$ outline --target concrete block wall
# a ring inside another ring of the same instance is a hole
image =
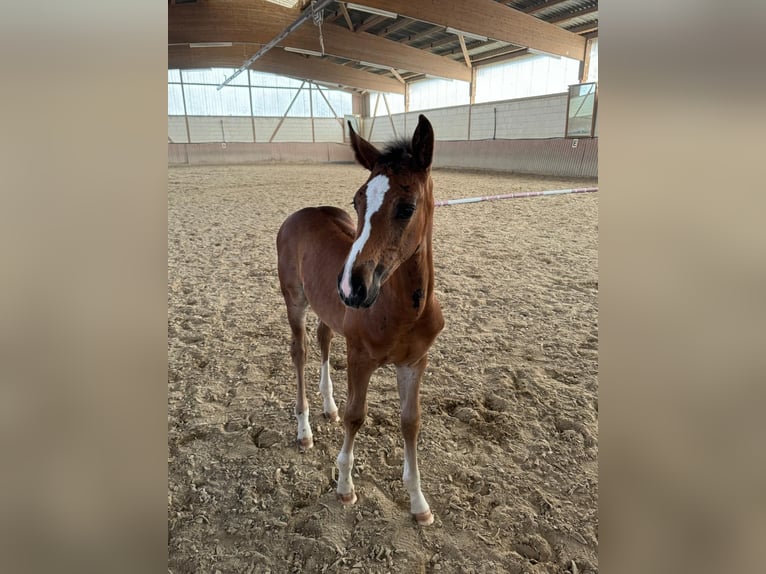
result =
[[[237,164],[249,164],[261,162],[337,162],[350,163],[355,160],[350,145],[330,142],[322,143],[266,143],[240,142],[226,143],[218,142],[216,143],[168,144],[168,163],[172,165],[196,165],[203,164],[214,165]]]
[[[286,118],[274,138],[273,142],[312,142],[312,133],[311,118]]]
[[[268,143],[271,136],[279,123],[279,118],[273,117],[255,117],[255,127],[256,142]]]
[[[186,122],[184,116],[168,116],[168,135],[172,143],[180,143],[261,142],[268,143],[274,131],[280,122],[280,118],[272,117],[242,117],[188,116],[190,141],[187,137]],[[311,118],[286,118],[275,137],[273,142],[312,142]],[[314,137],[316,142],[327,142],[344,143],[344,136],[342,124],[334,118],[314,118]],[[255,128],[255,140],[252,134]]]
[[[482,169],[580,177],[598,177],[598,138],[583,138],[575,148],[573,140],[565,138],[567,93],[536,97],[414,112],[363,119],[361,132],[364,137],[379,146],[398,137],[411,137],[421,112],[425,114],[434,126],[437,143],[435,157],[435,167]],[[285,118],[272,143],[268,142],[281,120],[275,117],[188,117],[191,142],[187,143],[184,117],[168,116],[168,134],[174,143],[169,143],[168,161],[173,164],[220,163],[251,163],[261,161],[353,161],[353,156],[340,123],[335,118],[314,118],[312,143],[312,118]],[[253,124],[255,124],[255,142],[253,142]]]
[[[344,140],[344,136],[342,122],[340,122],[334,118],[314,118],[314,136],[316,142],[335,142],[342,143]]]
[[[381,142],[386,142],[391,141],[399,137],[404,137],[408,134],[405,129],[405,114],[397,114],[392,115],[393,123],[396,129],[396,135],[391,124],[391,120],[386,116],[378,116],[373,123],[373,118],[364,118],[362,125],[362,136],[370,141]]]
[[[566,138],[489,140],[436,142],[434,157],[434,166],[463,169],[476,169],[570,177],[598,177],[598,138],[588,138],[577,140],[577,146],[573,147],[574,140]]]
[[[188,140],[186,128],[186,124],[184,116],[168,116],[168,133],[169,141],[173,143],[188,143]]]
[[[224,117],[222,119],[224,131],[225,139],[226,142],[253,142],[253,125],[252,118],[246,117]]]
[[[564,93],[509,101],[480,104],[472,108],[470,140],[499,139],[539,139],[565,136],[567,95]]]
[[[419,114],[424,113],[433,125],[437,141],[456,141],[494,139],[538,139],[565,136],[567,95],[563,93],[522,99],[437,109],[393,115],[393,119],[400,136],[404,134],[411,135],[417,124]],[[377,143],[388,141],[394,136],[388,117],[380,116],[375,119],[373,127],[372,118],[363,117],[364,131],[365,138]]]
[[[190,141],[194,143],[217,142],[253,142],[252,129],[252,122],[250,118],[238,117],[220,117],[188,116]]]
[[[418,122],[418,118],[421,113],[424,113],[431,123],[434,129],[436,141],[461,141],[467,139],[468,133],[468,126],[470,106],[457,106],[455,107],[445,108],[430,110],[423,112],[412,112],[408,113],[407,124],[409,130],[413,133]]]
[[[409,137],[414,130],[420,113],[425,113],[434,127],[437,141],[456,141],[498,139],[540,139],[565,136],[567,93],[504,101],[396,114],[390,119],[386,116],[366,117],[362,119],[362,133],[365,138],[376,143],[387,142],[397,137]],[[168,116],[168,135],[175,143],[238,142],[253,142],[253,124],[255,124],[255,142],[268,142],[281,119],[274,117],[188,117],[190,140],[186,138],[186,128],[183,116]],[[275,142],[312,142],[312,118],[286,118],[274,139]],[[314,141],[344,143],[342,126],[335,118],[314,118]]]
[[[455,107],[430,110],[423,112],[411,112],[392,115],[392,119],[397,132],[398,137],[411,137],[417,124],[420,113],[425,113],[434,128],[437,141],[466,140],[468,133],[468,114],[469,106],[459,106]],[[378,143],[388,142],[395,138],[390,119],[386,116],[378,116],[373,123],[373,118],[363,118],[363,136],[370,141]]]

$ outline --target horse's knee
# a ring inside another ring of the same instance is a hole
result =
[[[418,434],[420,423],[420,417],[419,413],[415,413],[403,412],[401,415],[401,428],[404,436],[412,436]]]
[[[307,353],[305,342],[303,338],[297,336],[293,338],[291,345],[291,356],[294,361],[301,360],[305,361]]]
[[[365,422],[367,411],[366,405],[360,406],[352,404],[348,405],[344,414],[344,423],[347,429],[352,433],[356,433]]]

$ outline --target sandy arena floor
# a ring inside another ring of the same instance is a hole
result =
[[[275,235],[284,218],[301,207],[326,204],[350,209],[352,194],[367,179],[365,169],[350,165],[277,165],[169,168],[168,302],[169,570],[173,573],[426,573],[597,573],[598,267],[598,193],[518,199],[436,208],[434,231],[436,289],[447,325],[432,349],[421,396],[423,414],[419,453],[423,491],[435,515],[435,525],[421,529],[410,516],[408,497],[401,483],[403,451],[394,368],[383,368],[373,375],[369,395],[369,415],[357,438],[355,477],[359,503],[345,510],[335,498],[334,461],[343,439],[342,425],[325,422],[318,390],[319,354],[312,318],[307,375],[315,448],[302,455],[295,446],[295,375],[289,355],[290,336],[276,271]],[[594,185],[592,181],[437,170],[433,175],[437,199]],[[336,400],[342,413],[346,398],[345,343],[336,336],[330,353]]]

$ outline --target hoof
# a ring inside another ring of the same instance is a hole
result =
[[[434,518],[432,512],[428,510],[422,513],[414,514],[415,519],[420,526],[426,526],[430,525],[434,522]]]
[[[313,448],[314,444],[313,441],[313,437],[309,436],[310,437],[305,437],[297,440],[298,445],[301,450],[307,450],[311,448]]]
[[[329,422],[337,422],[339,419],[338,412],[337,410],[331,413],[324,413]]]
[[[341,502],[343,506],[349,506],[355,504],[357,501],[357,497],[354,491],[350,492],[352,493],[344,494],[338,493],[338,497]]]

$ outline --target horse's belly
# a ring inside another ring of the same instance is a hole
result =
[[[328,207],[304,209],[294,215],[299,217],[294,226],[295,234],[289,240],[299,242],[300,272],[303,289],[310,306],[323,322],[338,334],[343,334],[343,320],[345,309],[337,290],[337,278],[342,269],[354,238],[354,229],[350,217],[340,209]]]

